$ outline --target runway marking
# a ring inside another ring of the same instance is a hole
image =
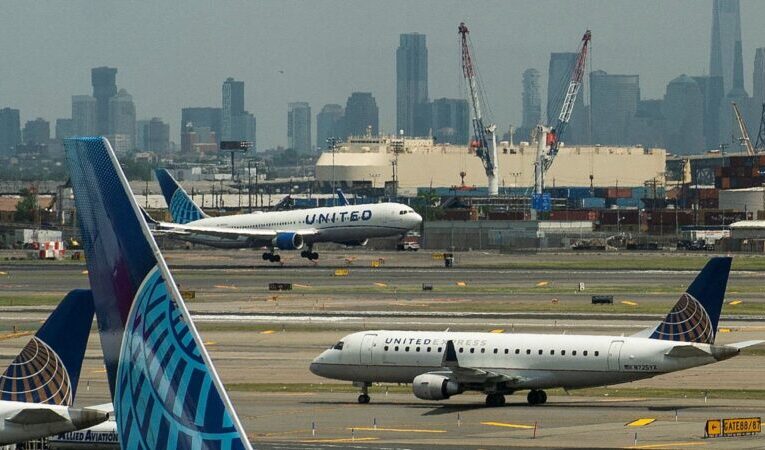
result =
[[[0,341],[5,340],[13,339],[26,336],[32,335],[34,333],[31,331],[22,331],[18,332],[14,332],[0,335]]]
[[[344,443],[364,441],[373,441],[378,440],[381,438],[371,437],[364,437],[362,438],[348,438],[326,439],[316,439],[302,440],[297,442],[304,443]]]
[[[677,442],[673,443],[653,444],[625,447],[631,449],[668,449],[680,447],[702,446],[707,444],[704,442]]]
[[[494,329],[489,331],[491,332],[489,333],[494,333],[499,334],[504,333],[505,330],[503,329]]]
[[[302,288],[311,288],[311,286],[309,285],[303,284],[299,284],[293,283],[294,288],[295,287]]]
[[[0,271],[0,276],[4,276],[9,274],[8,273],[4,271]]]
[[[376,282],[373,284],[378,287],[387,287],[388,285],[386,283]]]
[[[730,333],[732,330],[729,328],[720,328],[718,331],[721,333]]]
[[[635,420],[626,424],[625,425],[625,426],[634,427],[640,427],[648,425],[652,423],[657,419],[653,418],[641,418],[636,420]]]
[[[214,285],[215,288],[222,289],[238,290],[238,287],[230,285]]]
[[[462,287],[466,287],[467,285],[467,283],[463,281],[460,281],[456,283],[456,285]]]
[[[550,282],[548,281],[539,281],[541,282],[536,283],[536,287],[543,287],[548,286]]]
[[[741,300],[735,300],[728,303],[731,306],[735,306],[743,303],[743,301]]]
[[[619,303],[629,306],[638,306],[638,303],[633,301],[625,300],[623,301],[622,301]]]
[[[354,427],[352,428],[346,428],[347,430],[364,431],[374,431],[397,432],[424,433],[446,433],[448,430],[430,429],[419,429],[397,428],[365,427]]]
[[[88,270],[85,270],[81,271],[81,274],[87,275],[89,273]]]
[[[203,344],[206,346],[212,346],[217,344],[217,342],[215,341],[205,341]]]
[[[481,422],[482,425],[510,428],[525,429],[532,429],[535,427],[532,425],[514,424],[510,423],[496,422]]]
[[[263,330],[265,331],[261,331],[260,334],[267,335],[276,333],[275,332],[275,330]]]
[[[106,369],[102,369],[104,368],[100,369],[95,369],[90,372],[92,373],[106,373]]]

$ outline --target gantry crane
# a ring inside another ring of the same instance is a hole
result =
[[[738,124],[741,135],[739,139],[740,144],[746,151],[747,155],[751,156],[755,155],[755,151],[751,141],[747,127],[745,122],[736,103],[735,102],[731,102],[732,107]]]
[[[537,132],[538,145],[537,158],[535,164],[535,194],[542,195],[544,188],[544,178],[545,174],[552,164],[558,152],[558,146],[568,126],[579,91],[582,85],[585,71],[586,59],[591,38],[591,31],[587,30],[582,37],[579,51],[570,78],[568,86],[557,121],[553,127],[538,127]]]
[[[472,47],[469,37],[469,31],[464,22],[459,24],[458,33],[460,37],[463,75],[466,81],[469,100],[471,105],[473,120],[474,139],[471,145],[475,150],[477,156],[481,158],[488,180],[488,196],[498,196],[498,174],[496,140],[496,124],[485,125],[481,109],[481,103],[484,99],[483,93],[478,83],[474,62]]]

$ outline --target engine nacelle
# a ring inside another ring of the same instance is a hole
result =
[[[358,240],[341,242],[343,245],[351,247],[356,246],[366,246],[368,242],[368,239],[363,239],[365,240],[359,241]]]
[[[414,378],[412,385],[413,392],[416,397],[425,400],[439,400],[448,399],[450,396],[462,393],[463,391],[458,383],[450,378],[441,375],[425,373]]]
[[[291,232],[285,232],[279,233],[272,241],[273,246],[281,250],[298,250],[302,248],[304,244],[304,240],[301,234]]]

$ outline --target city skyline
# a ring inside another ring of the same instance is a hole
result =
[[[89,69],[105,65],[119,69],[118,85],[133,96],[139,120],[160,117],[171,125],[171,139],[178,140],[181,107],[220,106],[220,83],[230,76],[246,82],[247,108],[259,119],[259,149],[285,145],[287,104],[295,98],[306,100],[316,111],[324,104],[341,103],[354,91],[371,92],[379,104],[381,133],[395,132],[395,53],[400,34],[415,32],[427,35],[430,72],[429,95],[433,98],[462,98],[456,32],[460,19],[469,23],[494,121],[502,127],[521,124],[521,79],[524,68],[537,68],[545,79],[550,52],[575,52],[580,35],[586,27],[593,30],[592,68],[615,74],[639,74],[642,99],[662,99],[667,83],[683,73],[694,76],[708,74],[713,2],[683,1],[633,5],[628,2],[566,2],[550,1],[527,4],[488,2],[479,6],[427,1],[413,3],[367,4],[357,10],[344,9],[342,3],[330,1],[313,4],[286,2],[242,2],[229,8],[212,8],[209,3],[191,2],[181,11],[166,5],[95,4],[74,1],[61,11],[36,4],[10,3],[0,23],[3,42],[21,41],[25,44],[8,50],[7,63],[0,68],[0,106],[21,110],[21,124],[40,116],[52,123],[71,114],[71,96],[91,91]],[[751,1],[741,1],[741,20],[745,89],[752,93],[752,72],[755,48],[765,46],[765,31],[755,25],[765,13],[765,5]],[[87,13],[95,19],[94,29],[86,32],[70,26]],[[25,17],[42,24],[50,33],[35,33],[23,27]],[[329,17],[346,19],[343,31],[323,29]],[[228,26],[201,33],[187,24],[224,23]],[[537,17],[556,33],[540,33],[530,17]],[[161,19],[169,14],[177,15],[182,28]],[[140,23],[143,32],[136,34],[124,23]],[[435,19],[431,13],[435,6],[446,12]],[[368,16],[380,16],[380,23],[368,23]],[[489,6],[493,14],[475,15]],[[110,17],[123,18],[116,27]],[[385,20],[397,11],[396,20]]]

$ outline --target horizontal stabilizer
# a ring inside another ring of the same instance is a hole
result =
[[[671,357],[683,358],[684,357],[698,357],[711,356],[711,354],[703,349],[693,345],[678,345],[673,347],[665,353],[666,356]]]
[[[748,341],[745,341],[736,343],[728,344],[727,345],[734,348],[741,349],[757,345],[765,342],[765,340],[752,340]]]
[[[21,425],[35,425],[68,421],[68,418],[49,408],[24,408],[15,414],[7,418],[5,421]]]

